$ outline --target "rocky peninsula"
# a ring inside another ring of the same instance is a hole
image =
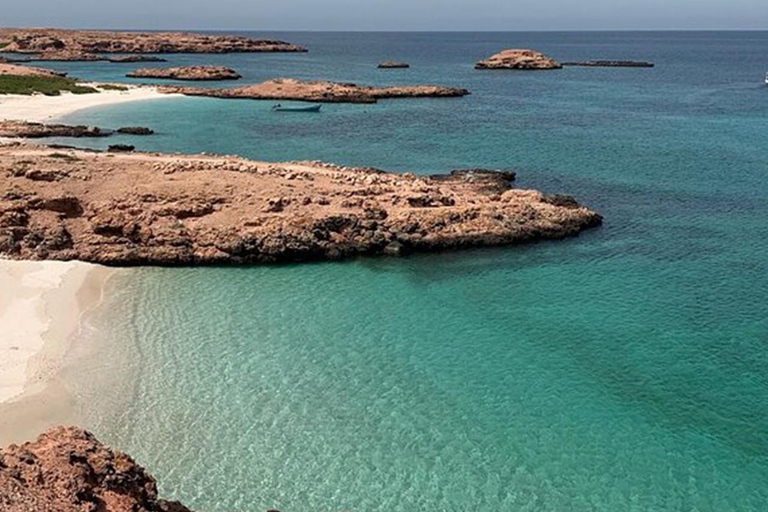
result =
[[[191,512],[186,507],[177,502],[158,499],[157,482],[127,454],[112,450],[101,443],[89,432],[73,427],[55,427],[40,435],[35,441],[0,449],[0,509],[4,512],[30,512],[35,511],[76,512],[93,511],[126,512]]]
[[[127,77],[134,78],[147,78],[176,80],[195,81],[209,81],[236,80],[241,78],[241,75],[234,70],[223,66],[217,66],[201,65],[199,66],[193,66],[162,68],[141,68],[126,74]]]
[[[512,188],[510,173],[463,171],[446,176],[420,176],[390,173],[368,168],[349,168],[315,162],[263,163],[234,157],[184,156],[140,153],[126,154],[56,149],[28,144],[9,144],[0,148],[0,255],[13,259],[44,260],[77,260],[113,265],[172,265],[241,264],[338,259],[364,255],[390,254],[512,244],[571,236],[601,223],[601,216],[568,197]]]
[[[159,86],[158,91],[162,93],[233,99],[286,100],[334,103],[375,103],[380,99],[390,98],[459,97],[469,94],[468,89],[430,85],[381,87],[363,86],[351,83],[338,83],[323,81],[303,81],[292,79],[275,79],[258,84],[239,87],[218,89],[183,86]]]
[[[540,52],[528,49],[507,49],[475,64],[475,69],[486,70],[508,69],[511,70],[546,70],[561,69],[562,65],[558,62]]]
[[[115,53],[130,54],[199,53],[291,52],[305,52],[307,48],[277,40],[252,39],[238,36],[220,35],[210,35],[180,32],[141,32],[119,31],[76,30],[40,28],[19,29],[3,28],[0,32],[0,44],[5,52],[31,54],[39,54],[45,51],[48,58],[61,54],[60,60],[67,60],[67,56],[79,61],[84,54],[111,54]]]

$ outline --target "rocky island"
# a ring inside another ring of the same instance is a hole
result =
[[[186,156],[141,153],[119,154],[79,150],[62,150],[28,144],[0,145],[0,256],[13,259],[42,260],[78,260],[113,265],[169,265],[242,264],[337,259],[365,255],[389,254],[511,244],[571,236],[601,223],[601,216],[567,196],[547,195],[537,191],[511,188],[512,173],[462,171],[446,176],[420,176],[388,173],[370,168],[349,168],[316,162],[262,163],[234,157]]]
[[[0,33],[0,45],[5,53],[40,54],[34,60],[105,60],[98,54],[153,54],[176,53],[205,53],[209,54],[259,52],[306,52],[306,48],[277,40],[250,39],[238,36],[220,35],[209,35],[180,32],[140,32],[54,29],[21,29],[1,28]]]
[[[162,68],[146,68],[138,69],[127,74],[126,76],[132,78],[147,78],[176,80],[195,81],[206,81],[237,80],[242,76],[232,69],[220,66],[199,65],[201,66],[193,66]]]
[[[561,69],[562,65],[553,59],[540,52],[528,49],[507,49],[475,64],[475,69],[487,70],[491,69],[495,70],[499,69],[520,70],[546,70]]]
[[[387,61],[379,64],[377,67],[381,69],[405,69],[410,67],[409,63],[399,62]]]
[[[231,99],[290,100],[316,102],[339,103],[376,103],[379,99],[392,98],[445,97],[458,97],[470,94],[467,89],[429,85],[382,87],[363,86],[350,83],[338,83],[323,81],[303,81],[291,79],[275,79],[258,84],[234,88],[217,89],[182,86],[165,86],[158,88],[159,92],[171,94],[182,94],[190,96],[200,96]]]
[[[40,435],[35,441],[0,449],[0,509],[4,512],[76,512],[93,511],[126,512],[191,512],[186,507],[177,502],[158,499],[157,482],[127,454],[112,450],[101,443],[89,432],[73,427],[55,427]]]

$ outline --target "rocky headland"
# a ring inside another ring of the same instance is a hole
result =
[[[401,62],[386,61],[379,64],[377,67],[381,69],[403,69],[411,67],[408,63]]]
[[[375,103],[380,99],[391,98],[458,97],[470,94],[467,89],[429,85],[382,87],[365,86],[349,83],[338,83],[323,81],[303,81],[292,79],[275,79],[258,84],[239,87],[218,89],[183,86],[163,86],[158,88],[159,92],[163,93],[233,99],[288,100],[334,103]]]
[[[475,69],[479,69],[483,70],[494,69],[525,70],[546,70],[561,69],[562,65],[553,59],[540,52],[528,49],[507,49],[475,64]]]
[[[223,66],[216,66],[203,65],[199,66],[193,66],[162,68],[145,68],[134,70],[125,76],[132,78],[145,78],[164,79],[194,81],[207,81],[236,80],[241,78],[241,75],[234,70]]]
[[[264,40],[225,35],[210,35],[180,32],[143,32],[49,29],[19,29],[5,28],[0,30],[0,43],[4,52],[19,53],[38,53],[46,52],[50,55],[57,53],[78,52],[86,54],[103,54],[120,53],[124,54],[183,53],[304,52],[308,50],[300,46],[277,40]]]
[[[73,427],[55,427],[40,435],[35,441],[0,449],[0,509],[4,512],[98,512],[191,512],[186,507],[177,502],[158,499],[157,482],[127,454],[112,450],[101,443],[89,432]]]
[[[65,150],[20,143],[0,147],[0,256],[15,259],[79,260],[112,265],[169,265],[242,264],[337,259],[366,255],[390,254],[512,244],[571,236],[601,223],[601,217],[569,196],[547,195],[537,191],[511,188],[512,173],[477,170],[459,171],[446,176],[422,176],[388,173],[368,168],[348,168],[316,162],[262,163],[233,157],[185,156],[139,153],[122,154],[77,150]]]

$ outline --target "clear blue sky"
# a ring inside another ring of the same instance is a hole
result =
[[[695,29],[768,29],[768,0],[439,0],[120,0],[2,0],[0,26],[47,26],[89,28],[148,28],[288,30],[482,30],[505,31],[528,30]]]

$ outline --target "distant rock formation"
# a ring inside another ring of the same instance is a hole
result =
[[[595,60],[597,61],[573,62],[565,62],[561,64],[565,66],[600,67],[633,67],[650,68],[654,67],[654,63],[641,61],[624,61],[602,60]]]
[[[188,156],[135,153],[128,155],[59,149],[52,153],[49,147],[21,144],[0,146],[0,256],[16,259],[74,259],[112,265],[175,265],[244,264],[337,259],[359,256],[456,249],[465,247],[505,245],[571,236],[601,223],[601,217],[569,196],[550,196],[537,191],[512,189],[513,171],[465,170],[438,177],[388,173],[371,168],[349,168],[315,162],[264,163],[230,157]]]
[[[126,454],[112,450],[101,443],[89,432],[75,427],[54,427],[33,441],[20,445],[12,445],[0,451],[0,509],[4,512],[138,512],[192,512],[180,503],[159,499],[156,480]]]
[[[49,29],[0,29],[0,45],[5,44],[3,51],[8,52],[28,53],[76,51],[94,54],[105,53],[205,53],[282,52],[306,52],[305,48],[282,41],[253,39],[237,36],[200,34],[177,32],[138,32]]]
[[[168,68],[146,68],[138,69],[127,74],[126,76],[132,78],[144,78],[165,79],[195,81],[208,81],[231,80],[241,79],[241,75],[234,70],[221,66],[199,65],[201,66],[172,67]]]
[[[457,88],[432,85],[381,87],[362,86],[350,83],[337,83],[322,81],[303,81],[291,79],[275,79],[258,84],[234,88],[217,89],[181,86],[162,86],[157,89],[163,93],[177,93],[193,96],[203,96],[221,98],[287,100],[334,103],[375,103],[378,99],[391,98],[440,97],[457,97],[469,94],[469,90]]]
[[[509,49],[498,53],[484,60],[477,62],[475,66],[476,69],[500,69],[523,70],[549,70],[562,68],[562,65],[553,59],[537,51],[526,49]]]
[[[383,69],[398,69],[409,68],[410,66],[408,63],[387,61],[388,62],[383,62],[378,65],[378,68]]]

